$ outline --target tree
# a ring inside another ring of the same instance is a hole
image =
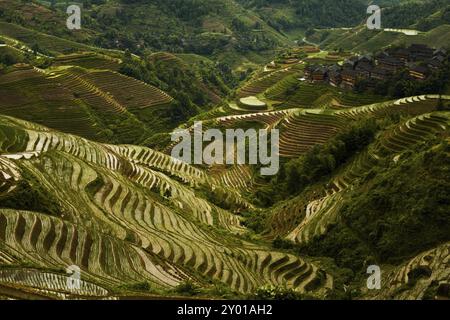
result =
[[[36,56],[41,50],[39,45],[37,45],[39,44],[35,42],[31,47],[31,49]]]

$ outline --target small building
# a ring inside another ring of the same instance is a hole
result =
[[[342,71],[340,67],[336,65],[334,65],[329,69],[328,76],[329,81],[330,85],[337,87],[341,84],[342,80]]]
[[[433,58],[434,50],[426,45],[418,44],[412,44],[408,49],[410,52],[411,57],[413,61],[421,61]]]
[[[327,68],[323,67],[319,67],[315,69],[312,74],[312,80],[315,81],[323,81],[327,78],[328,72]]]
[[[409,70],[410,76],[418,80],[424,80],[430,75],[430,71],[427,67],[419,65],[420,66],[411,66]]]
[[[377,53],[374,58],[375,61],[377,61],[384,58],[388,57],[389,55],[386,51],[382,51],[378,53]]]
[[[349,69],[344,69],[341,74],[342,79],[341,84],[342,87],[345,88],[349,88],[353,89],[355,86],[358,79],[358,76],[356,71]]]
[[[373,59],[373,56],[371,54],[367,54],[362,56],[358,59],[358,64],[363,63],[368,64],[372,63]]]
[[[375,67],[372,71],[371,73],[371,77],[372,79],[381,80],[383,81],[388,79],[391,74],[388,70],[379,67]]]
[[[324,81],[327,77],[328,73],[328,69],[326,67],[315,65],[310,65],[305,68],[304,72],[305,74],[305,78],[310,81]]]
[[[355,71],[357,71],[359,77],[362,78],[366,78],[366,79],[371,77],[371,73],[373,68],[373,66],[371,62],[363,61],[365,62],[359,62],[355,68]]]
[[[389,55],[400,60],[404,62],[405,63],[409,61],[410,61],[411,55],[410,50],[409,50],[405,48],[398,48],[394,50],[392,50]]]
[[[433,71],[436,71],[442,68],[443,67],[443,63],[436,57],[434,57],[434,58],[427,61],[426,60],[427,66],[428,68]]]
[[[397,58],[391,57],[390,56],[388,57],[382,58],[377,61],[379,67],[387,70],[394,73],[405,66],[405,63],[401,60]]]
[[[448,54],[447,50],[440,48],[442,49],[437,49],[433,54],[433,58],[439,58],[443,60],[445,60]]]
[[[318,66],[313,65],[309,65],[305,67],[304,71],[304,75],[306,79],[312,81],[312,75],[314,71],[317,67]]]
[[[354,69],[356,66],[358,61],[358,57],[352,57],[344,61],[343,66],[346,69]]]

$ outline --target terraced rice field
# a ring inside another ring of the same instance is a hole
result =
[[[135,79],[110,71],[93,71],[82,78],[91,83],[104,92],[110,95],[122,105],[126,106],[128,110],[143,109],[160,105],[170,104],[173,99],[169,95],[153,86],[144,83]]]
[[[24,43],[29,47],[32,47],[34,43],[39,43],[40,47],[54,54],[60,53],[64,53],[68,51],[74,50],[81,51],[88,51],[92,49],[91,47],[72,41],[49,35],[35,31],[13,24],[5,22],[0,22],[0,34],[17,40]]]
[[[444,299],[448,293],[448,280],[450,277],[450,270],[448,266],[450,259],[450,244],[446,243],[438,247],[420,254],[400,266],[393,268],[384,274],[382,280],[382,288],[378,293],[370,295],[373,299],[389,299],[412,300],[423,299],[429,287],[436,286],[436,296],[429,296],[428,298]],[[419,277],[415,276],[414,273],[422,274]]]
[[[105,102],[103,103],[105,110],[114,110],[117,112],[122,112],[126,109],[132,112],[133,111],[161,105],[169,104],[173,99],[169,95],[154,87],[129,77],[107,70],[95,70],[89,71],[78,68],[70,68],[56,73],[55,78],[61,81],[67,81],[69,86],[82,89],[79,91],[84,92],[88,101],[90,96],[100,96]]]
[[[366,106],[357,107],[344,110],[337,111],[336,115],[342,115],[349,118],[354,119],[369,115],[380,118],[390,113],[396,112],[400,111],[412,115],[418,115],[429,112],[434,111],[437,105],[439,97],[438,95],[422,95],[420,96],[415,96],[394,100],[378,103],[371,104]],[[450,100],[450,96],[444,96],[440,97],[444,100]]]
[[[249,96],[244,98],[240,98],[238,102],[238,105],[242,108],[250,110],[266,110],[267,108],[267,104],[256,97],[254,96]]]
[[[279,81],[285,77],[290,73],[289,69],[283,69],[271,72],[259,76],[251,80],[241,88],[238,92],[238,98],[242,98],[250,96],[256,96],[262,93],[274,85]]]
[[[55,58],[52,65],[55,66],[78,66],[87,69],[93,69],[104,70],[119,71],[121,61],[118,59],[114,59],[108,56],[96,54],[97,53],[84,53],[82,54],[75,54],[59,56]]]
[[[243,192],[249,192],[252,188],[252,172],[249,166],[242,165],[236,165],[229,168],[222,166],[215,166],[209,171],[212,175],[212,177],[218,184],[223,185],[231,189],[234,189]]]
[[[438,112],[433,113],[420,115],[410,119],[386,132],[385,134],[378,137],[368,150],[361,153],[348,165],[344,168],[342,172],[333,178],[327,186],[325,191],[327,195],[322,198],[311,201],[306,206],[303,204],[299,211],[305,210],[301,223],[287,235],[287,239],[297,243],[306,243],[314,236],[321,235],[325,233],[329,225],[333,223],[337,217],[339,210],[342,205],[345,192],[351,188],[352,184],[360,178],[367,174],[374,165],[386,158],[397,162],[403,151],[409,150],[411,146],[422,143],[426,141],[434,136],[448,133],[450,129],[450,121],[448,117],[442,113]],[[282,210],[277,214],[284,214]],[[291,206],[295,204],[295,199]]]
[[[50,79],[43,73],[36,69],[30,68],[25,70],[19,70],[0,76],[0,112],[7,115],[14,116],[45,125],[54,129],[68,132],[89,138],[95,139],[98,133],[95,127],[94,123],[89,114],[74,98],[73,94],[69,89]]]
[[[243,121],[255,122],[259,122],[265,125],[266,129],[275,126],[281,120],[296,109],[292,110],[285,110],[269,112],[251,113],[247,114],[227,116],[221,117],[216,119],[217,123],[226,126],[232,126],[236,123]]]
[[[335,193],[316,200],[315,200],[307,204],[305,217],[299,225],[287,235],[287,239],[297,243],[307,243],[315,236],[323,235],[327,230],[328,226],[334,223],[338,216],[339,211],[343,204],[341,193]]]
[[[77,67],[65,66],[43,70],[25,65],[8,73],[0,75],[0,113],[20,118],[44,125],[56,130],[73,134],[93,140],[102,142],[111,140],[120,143],[139,143],[158,131],[160,127],[147,125],[150,118],[166,113],[165,109],[170,108],[173,99],[164,92],[152,86],[109,70],[90,70]]]
[[[71,285],[69,276],[61,274],[46,272],[34,269],[18,269],[10,269],[0,270],[0,283],[4,285],[9,285],[14,287],[25,288],[37,294],[41,293],[43,295],[41,296],[52,297],[59,299],[88,298],[93,298],[102,299],[109,298],[109,292],[101,287],[85,281],[80,280]],[[71,287],[71,291],[67,289]]]
[[[299,80],[301,77],[301,73],[296,73],[286,77],[265,91],[265,96],[269,99],[277,101],[283,101],[282,105],[288,107],[321,108],[341,108],[362,106],[385,100],[384,97],[376,96],[367,94],[363,95],[350,92],[342,91],[327,84],[323,84],[317,83],[313,84]]]
[[[293,74],[295,75],[290,75],[286,77],[269,88],[264,93],[266,97],[272,100],[284,100],[286,90],[293,87],[300,83],[301,82],[297,79],[301,77],[300,76],[299,74]]]
[[[49,75],[50,78],[68,88],[73,92],[75,96],[82,100],[87,104],[94,107],[95,109],[105,113],[122,113],[126,112],[126,108],[122,105],[108,93],[103,91],[84,78],[89,71],[79,68],[69,68],[61,71],[57,71]]]
[[[216,122],[227,127],[231,127],[237,123],[244,122],[260,122],[267,128],[276,128],[280,129],[280,156],[289,158],[297,157],[306,152],[315,145],[324,143],[345,126],[348,122],[368,116],[373,116],[377,118],[381,118],[389,114],[396,112],[401,112],[411,115],[420,115],[435,110],[437,103],[438,96],[428,95],[424,95],[395,100],[358,107],[348,108],[341,110],[299,109],[289,109],[271,112],[245,113],[237,115],[220,117],[215,119]],[[450,97],[442,96],[442,99],[449,99]],[[336,187],[337,192],[342,188]]]
[[[307,151],[315,145],[324,143],[338,132],[345,124],[343,119],[332,114],[327,114],[323,113],[319,110],[299,110],[283,120],[280,124],[281,133],[280,138],[280,155],[284,157],[297,157]]]
[[[317,101],[325,96],[329,93],[329,89],[327,86],[313,85],[302,83],[299,88],[292,96],[288,97],[286,102],[283,104],[289,107],[309,107],[317,105]]]
[[[32,277],[21,276],[23,286],[39,287],[39,294],[51,295],[55,287],[49,287],[39,279],[53,277],[57,280],[54,286],[63,285],[63,278],[51,274],[52,270],[74,265],[80,266],[83,278],[82,292],[69,294],[93,295],[107,297],[109,290],[120,284],[146,281],[156,288],[171,288],[188,279],[203,284],[210,279],[215,279],[240,292],[250,292],[265,284],[286,285],[302,292],[320,293],[332,286],[332,278],[315,264],[289,254],[272,251],[262,246],[240,241],[231,234],[244,231],[237,216],[210,203],[189,189],[192,180],[208,179],[202,171],[176,162],[165,155],[141,147],[104,145],[73,136],[54,132],[45,128],[11,118],[1,117],[0,123],[2,176],[11,175],[11,169],[31,173],[47,192],[55,195],[61,207],[60,216],[48,216],[43,213],[1,209],[0,214],[0,260],[8,265],[19,262],[29,262],[46,271]],[[9,147],[15,137],[23,137],[22,147],[12,151]],[[0,283],[10,281],[10,275],[0,271]],[[229,230],[230,236],[224,237],[217,229]],[[175,181],[171,176],[186,176],[185,181]],[[28,270],[19,270],[26,275]],[[170,176],[163,172],[172,172]]]

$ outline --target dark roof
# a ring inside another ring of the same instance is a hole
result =
[[[309,71],[311,72],[315,71],[315,68],[316,70],[318,66],[316,65],[309,65],[305,67],[305,71]]]
[[[314,69],[316,70],[312,71],[315,73],[324,73],[328,72],[328,69],[326,67],[320,66]]]
[[[400,48],[396,49],[391,51],[393,52],[389,53],[393,56],[409,56],[411,54],[410,50],[409,50],[405,48]]]
[[[357,62],[358,61],[358,57],[352,57],[344,61],[344,65],[350,65],[354,66]]]
[[[434,59],[430,59],[426,61],[428,65],[430,65],[437,68],[440,68],[443,64],[439,59],[433,58]]]
[[[387,75],[388,75],[391,73],[387,70],[379,67],[375,67],[372,71],[372,74]]]
[[[341,74],[344,76],[352,76],[356,77],[357,76],[357,72],[353,70],[349,69],[344,69]]]
[[[396,50],[396,53],[407,54],[409,53],[409,50],[405,48],[400,48]]]
[[[437,54],[443,55],[447,55],[447,50],[443,49],[444,48],[440,48],[434,51],[434,55],[439,55]]]
[[[383,51],[379,53],[375,56],[376,59],[380,59],[388,56],[388,54],[384,51]]]
[[[371,63],[365,62],[362,62],[358,63],[358,64],[356,68],[357,70],[370,71],[373,69],[373,65]]]
[[[433,50],[433,49],[427,46],[428,45],[418,44],[412,44],[409,48],[409,50],[418,51],[428,51]]]
[[[364,55],[360,57],[359,57],[358,61],[361,62],[369,62],[373,60],[373,55],[369,54],[365,54],[367,55]]]
[[[425,74],[429,72],[429,69],[427,67],[423,66],[419,66],[421,65],[417,66],[414,66],[410,67],[410,70],[413,71],[420,73]]]
[[[403,61],[397,58],[388,56],[379,59],[377,60],[381,63],[384,63],[398,65],[402,65],[404,64]]]
[[[338,68],[333,68],[329,70],[329,76],[332,77],[336,77],[341,75],[342,73],[342,69]]]
[[[310,65],[306,67],[305,70],[306,71],[313,73],[325,73],[329,70],[326,67],[318,65]]]

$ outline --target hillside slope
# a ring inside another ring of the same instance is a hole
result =
[[[0,128],[1,201],[0,218],[0,259],[3,270],[22,273],[37,272],[33,286],[37,293],[45,294],[45,273],[58,277],[59,271],[71,265],[80,266],[84,280],[94,284],[86,284],[90,289],[81,295],[109,296],[128,292],[118,287],[148,282],[152,291],[169,290],[186,281],[191,281],[205,288],[211,287],[210,282],[221,283],[237,293],[249,293],[266,284],[286,285],[302,292],[321,295],[332,288],[332,277],[323,272],[320,267],[296,256],[270,250],[265,247],[242,240],[237,235],[244,231],[237,217],[199,197],[189,186],[194,183],[220,187],[219,183],[210,179],[201,171],[176,162],[168,157],[146,148],[127,146],[102,145],[76,137],[55,132],[34,124],[2,116]],[[182,176],[185,183],[178,182],[169,176]],[[11,283],[6,276],[0,276],[1,282]],[[16,286],[31,287],[23,283],[12,282]],[[46,197],[47,205],[42,207],[42,197]]]

